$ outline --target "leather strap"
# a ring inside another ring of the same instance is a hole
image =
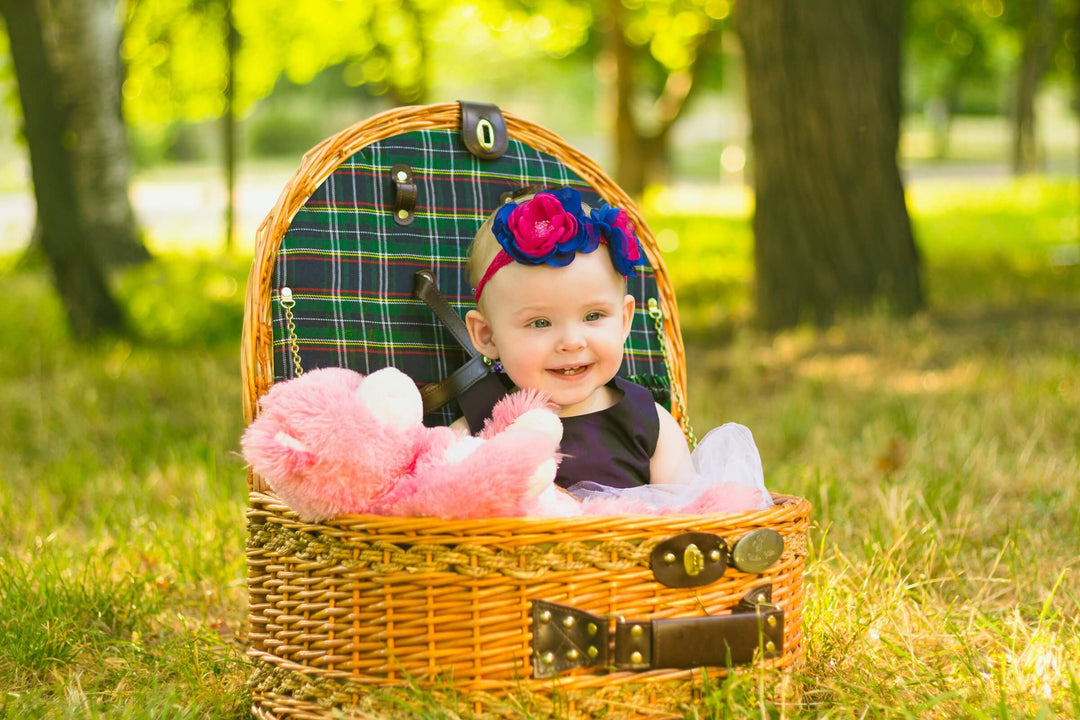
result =
[[[459,101],[461,112],[461,132],[464,143],[469,152],[481,159],[492,160],[500,158],[507,151],[509,139],[505,120],[500,110],[496,105]]]
[[[771,604],[771,586],[761,586],[748,593],[728,615],[650,620],[618,620],[612,633],[608,619],[568,606],[538,600],[532,603],[533,633],[532,669],[534,679],[552,677],[570,669],[585,668],[632,670],[668,669],[686,669],[700,667],[725,667],[753,662],[755,658],[768,659],[782,655],[783,649],[784,609]]]
[[[471,433],[479,432],[482,427],[481,418],[485,418],[496,401],[504,395],[508,389],[498,375],[486,364],[485,359],[473,346],[465,324],[439,291],[434,275],[429,270],[415,272],[413,294],[427,305],[471,358],[466,363],[442,381],[428,384],[422,388],[421,393],[425,415],[456,399],[469,422]]]
[[[485,364],[483,356],[475,355],[464,365],[443,380],[425,385],[420,391],[425,415],[439,408],[460,396],[468,389],[488,375],[492,370]]]
[[[616,624],[614,664],[619,669],[641,670],[662,668],[685,669],[710,666],[721,667],[747,664],[753,661],[758,651],[764,660],[779,656],[783,650],[783,630],[784,610],[775,606],[762,606],[760,613],[738,613],[708,617],[661,619],[643,623],[620,622]],[[635,627],[640,628],[637,638],[632,632]]]
[[[411,169],[408,165],[398,164],[391,167],[391,178],[395,189],[393,218],[396,223],[403,226],[411,224],[415,218],[415,209],[417,201],[417,189]]]
[[[413,295],[425,303],[470,356],[478,356],[478,352],[474,347],[465,324],[458,314],[453,310],[439,291],[434,275],[429,270],[420,270],[415,273]]]

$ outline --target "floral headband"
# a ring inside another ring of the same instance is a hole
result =
[[[533,198],[521,203],[507,202],[496,212],[491,231],[501,247],[476,287],[475,297],[478,301],[485,285],[498,270],[514,262],[529,265],[545,264],[560,267],[570,264],[578,253],[592,253],[602,243],[607,244],[614,268],[625,277],[636,277],[635,265],[642,265],[642,253],[633,223],[625,211],[605,203],[585,214],[579,192],[568,186],[555,190],[537,192]]]

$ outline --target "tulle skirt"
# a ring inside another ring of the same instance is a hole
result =
[[[613,488],[589,481],[579,482],[569,488],[569,492],[581,501],[583,514],[609,514],[642,513],[646,514],[730,512],[766,509],[774,504],[765,486],[761,459],[749,428],[735,423],[728,423],[710,430],[693,450],[689,463],[677,476],[677,481],[669,484],[653,484],[627,488]]]

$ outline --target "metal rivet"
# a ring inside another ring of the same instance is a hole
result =
[[[755,599],[756,602],[760,604],[767,602],[767,597],[766,595],[762,593],[763,594],[758,594]]]
[[[595,623],[588,623],[587,630],[589,635],[595,635],[599,629]]]
[[[663,557],[664,562],[668,564],[673,564],[676,560],[676,555],[671,552],[667,552]]]
[[[405,182],[408,178],[408,174],[402,170],[397,172],[396,176],[397,182]]]
[[[594,646],[589,646],[587,651],[590,658],[595,658],[598,656],[599,652],[598,648]]]
[[[575,621],[573,616],[566,616],[563,620],[563,625],[567,628],[571,628],[574,624]]]
[[[767,618],[767,622],[770,627],[775,627],[777,624],[777,620],[775,616],[770,616]]]
[[[407,210],[403,209],[399,210],[398,209],[397,216],[398,218],[403,220],[408,218],[409,214]]]
[[[632,637],[636,638],[640,638],[643,633],[643,628],[639,625],[634,625],[631,629],[631,633]]]
[[[541,622],[546,623],[550,622],[552,616],[550,611],[545,610],[541,613],[539,618]]]
[[[775,652],[776,648],[775,643],[771,641],[768,641],[765,646],[767,652],[771,653]]]
[[[553,664],[554,660],[554,654],[551,652],[546,652],[542,657],[543,662],[548,665]]]
[[[642,654],[638,651],[636,651],[631,654],[631,658],[632,663],[636,664],[640,664],[642,662],[643,658]]]
[[[579,651],[576,649],[572,649],[567,652],[567,658],[572,661],[578,660],[579,656]]]
[[[710,553],[709,557],[712,562],[719,562],[721,558],[721,552],[717,549],[713,549]]]

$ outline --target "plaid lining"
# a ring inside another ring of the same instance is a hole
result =
[[[455,130],[420,130],[374,142],[343,162],[311,195],[286,232],[277,255],[272,293],[275,381],[292,377],[293,370],[279,289],[290,287],[296,304],[293,313],[303,369],[338,365],[366,374],[387,366],[397,366],[422,385],[443,379],[466,361],[467,355],[425,305],[411,296],[415,271],[431,269],[446,300],[462,317],[474,304],[466,267],[468,248],[475,233],[504,192],[529,184],[570,185],[581,191],[584,201],[595,206],[599,195],[557,159],[512,139],[506,153],[496,161],[481,161],[466,150]],[[645,268],[637,278],[628,278],[628,291],[639,300],[620,375],[668,377],[660,344],[644,303],[659,296],[651,269]],[[410,166],[419,193],[413,223],[401,227],[393,221],[394,188],[389,169],[398,163]],[[459,414],[453,403],[427,418],[427,422],[449,423]]]

